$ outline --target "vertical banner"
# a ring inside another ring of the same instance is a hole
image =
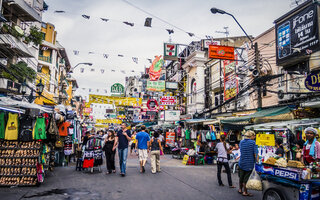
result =
[[[225,60],[223,61],[224,69],[223,67],[224,73],[224,99],[225,101],[230,99],[236,96],[238,92],[238,82],[236,73],[236,69],[237,61]]]
[[[173,132],[167,132],[166,135],[166,145],[164,146],[169,147],[174,147],[175,139],[175,133]]]
[[[153,81],[157,81],[160,77],[163,64],[164,66],[164,61],[161,57],[163,56],[156,56],[156,57],[153,61],[151,66],[150,67],[149,72],[150,80]]]

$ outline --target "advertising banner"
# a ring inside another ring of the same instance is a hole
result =
[[[111,124],[109,123],[117,124],[121,124],[122,122],[122,120],[116,119],[96,119],[96,123],[99,124]]]
[[[165,146],[168,147],[174,147],[175,139],[175,133],[173,132],[167,132],[166,135],[166,142]]]
[[[147,90],[152,91],[156,91],[161,92],[165,91],[165,81],[149,81],[148,79],[147,84]]]
[[[164,59],[167,60],[178,60],[177,55],[177,44],[164,43]]]
[[[261,146],[275,146],[275,135],[273,134],[257,134],[256,137],[256,145]]]
[[[203,39],[202,41],[201,39],[201,46],[202,50],[205,50],[209,48],[209,45],[220,45],[220,41],[216,40],[207,39]]]
[[[179,121],[180,119],[180,111],[178,110],[165,110],[165,121]]]
[[[235,58],[234,47],[227,46],[213,45],[209,45],[208,53],[208,57],[211,58],[215,59],[230,60],[235,60]]]
[[[177,101],[176,97],[172,96],[162,96],[160,99],[160,104],[163,105],[176,105]]]
[[[112,104],[116,106],[141,106],[142,100],[141,98],[123,97],[117,97],[100,95],[96,95],[90,94],[89,97],[89,103],[109,104]]]
[[[318,21],[317,6],[316,4],[312,4],[298,13],[284,20],[279,23],[277,22],[275,27],[276,31],[276,45],[277,43],[276,52],[276,60],[277,64],[279,64],[289,60],[291,58],[298,55],[303,55],[313,53],[311,52],[315,50],[319,50],[319,32]]]
[[[149,73],[150,79],[151,81],[155,81],[159,80],[161,74],[162,66],[164,65],[164,61],[161,57],[163,56],[155,56],[155,58],[152,63],[152,64],[149,69]]]
[[[238,92],[238,82],[236,73],[235,69],[236,70],[237,61],[235,61],[225,60],[224,62],[223,60],[224,69],[223,67],[224,73],[224,100],[228,100],[236,96]]]

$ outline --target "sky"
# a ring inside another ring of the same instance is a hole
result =
[[[110,87],[115,83],[125,84],[125,77],[137,75],[151,64],[147,59],[152,59],[157,55],[163,55],[163,43],[171,40],[174,43],[185,44],[202,39],[207,35],[214,37],[225,37],[225,35],[215,31],[224,31],[224,27],[228,27],[231,36],[240,36],[244,35],[240,28],[230,16],[210,13],[210,8],[215,7],[233,14],[248,34],[253,36],[257,36],[272,27],[275,20],[293,8],[292,0],[174,0],[45,0],[50,9],[43,14],[43,21],[54,24],[57,32],[57,39],[65,48],[72,66],[85,62],[93,63],[92,67],[79,64],[72,75],[77,80],[79,87],[75,94],[86,96],[92,94],[110,95]],[[146,17],[152,17],[152,27],[143,27]],[[166,29],[174,29],[174,34],[169,35]],[[123,23],[124,21],[134,23],[134,27]],[[186,32],[194,33],[195,37],[190,37]],[[132,57],[138,58],[138,63],[133,62]],[[90,19],[85,19],[82,15],[90,16]],[[54,13],[58,10],[66,12],[63,13]],[[74,55],[74,50],[79,51],[78,55]],[[110,19],[106,22],[99,18]],[[106,59],[103,54],[109,54]],[[83,73],[79,72],[84,69]],[[91,69],[95,69],[94,73]]]

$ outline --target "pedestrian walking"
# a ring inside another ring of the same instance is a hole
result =
[[[127,129],[127,127],[126,123],[122,123],[121,125],[121,129],[117,132],[118,142],[118,154],[119,158],[120,174],[123,178],[126,174],[126,165],[128,153],[128,144],[131,139],[131,135],[130,130]]]
[[[227,174],[229,187],[231,188],[235,188],[235,186],[233,186],[231,176],[231,172],[228,161],[228,154],[232,153],[231,152],[230,145],[224,140],[226,140],[226,136],[225,135],[221,135],[220,137],[220,141],[216,146],[215,151],[217,151],[218,155],[217,162],[217,166],[218,170],[217,171],[217,175],[219,186],[224,186],[221,179],[221,173],[222,167],[223,165],[225,169]]]
[[[138,150],[140,165],[140,172],[143,173],[145,172],[145,165],[148,158],[148,142],[150,141],[150,137],[148,133],[146,132],[146,128],[145,126],[141,126],[141,130],[136,136],[136,143]]]
[[[161,142],[159,138],[159,131],[157,131],[154,133],[154,137],[150,140],[149,144],[149,148],[151,151],[150,157],[151,161],[151,172],[154,174],[161,171],[160,168],[160,149],[163,153],[162,145],[161,147]]]
[[[116,172],[115,167],[115,157],[116,149],[118,145],[118,137],[116,137],[115,133],[113,130],[109,130],[108,132],[108,136],[104,139],[105,144],[103,148],[104,152],[105,151],[106,160],[107,172],[105,173],[109,174],[113,172],[114,173]]]
[[[135,130],[132,135],[131,138],[131,142],[132,140],[130,151],[130,155],[132,155],[132,151],[135,151],[135,154],[136,152],[135,148],[136,150],[136,138],[137,130]]]
[[[238,192],[244,196],[253,196],[252,194],[247,192],[246,184],[255,165],[255,162],[258,162],[258,152],[257,147],[254,140],[255,139],[255,135],[254,131],[249,130],[251,131],[247,131],[244,135],[245,139],[241,141],[239,147],[240,147],[240,151],[239,170],[239,188]]]

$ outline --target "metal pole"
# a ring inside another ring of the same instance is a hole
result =
[[[249,39],[251,43],[251,48],[253,46],[253,42],[246,32],[237,20],[232,14],[226,12],[225,14],[226,14],[232,17],[236,22],[245,34],[248,39]]]
[[[256,70],[258,70],[260,75],[260,65],[259,51],[257,42],[255,42],[254,47],[255,52],[255,56]],[[262,96],[261,87],[261,83],[258,83],[257,85],[258,89],[257,87],[258,99],[258,108],[262,108]]]

